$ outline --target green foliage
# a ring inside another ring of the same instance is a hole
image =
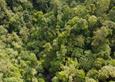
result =
[[[109,18],[113,21],[115,22],[115,15],[114,17],[115,11],[115,7],[113,7],[109,12]]]
[[[104,13],[109,9],[110,1],[112,0],[97,0],[96,5],[97,9],[96,10],[96,14],[98,15],[102,15],[102,13]]]
[[[96,79],[90,78],[86,78],[86,82],[99,82],[95,80]]]
[[[0,82],[114,82],[115,78],[115,0],[0,0]]]
[[[102,67],[99,71],[99,73],[98,78],[104,80],[105,80],[110,77],[114,78],[115,76],[115,67],[111,66],[106,66]]]
[[[95,68],[99,69],[105,65],[105,60],[102,58],[97,58],[95,62],[94,63]]]
[[[97,22],[97,17],[93,15],[89,17],[88,20],[90,26],[94,26]]]
[[[115,66],[115,59],[111,59],[109,62],[110,65]]]

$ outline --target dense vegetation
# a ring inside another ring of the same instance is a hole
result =
[[[0,0],[0,82],[115,82],[115,0]]]

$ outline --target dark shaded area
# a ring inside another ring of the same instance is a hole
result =
[[[42,0],[44,1],[40,0],[32,0],[33,7],[37,10],[42,11],[45,13],[48,12],[48,11],[50,7],[50,1],[48,0]]]

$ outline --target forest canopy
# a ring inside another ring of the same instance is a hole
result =
[[[115,82],[115,0],[0,0],[0,82]]]

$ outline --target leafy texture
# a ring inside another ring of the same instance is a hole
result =
[[[0,82],[115,82],[115,0],[0,0]]]

